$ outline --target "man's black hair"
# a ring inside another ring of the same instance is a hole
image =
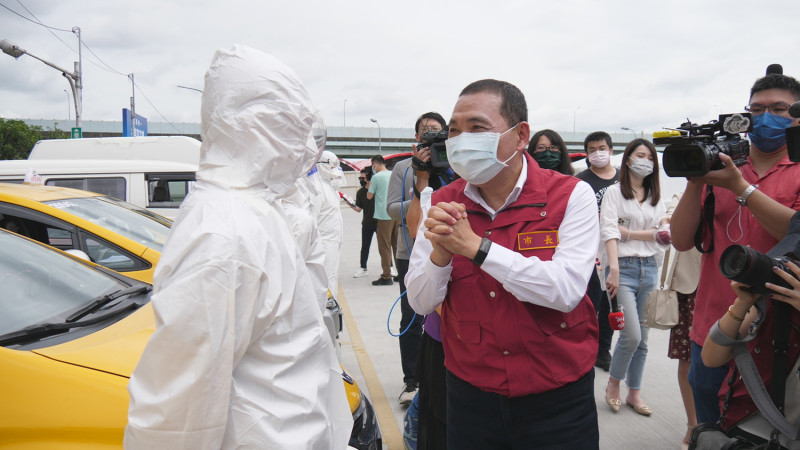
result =
[[[371,162],[374,163],[378,163],[381,165],[385,166],[387,164],[386,163],[384,159],[381,155],[376,155],[371,158]]]
[[[433,112],[428,112],[423,114],[416,120],[415,127],[415,133],[419,134],[420,130],[420,125],[424,119],[432,119],[436,121],[441,125],[442,129],[447,129],[447,123],[443,117],[439,113]]]
[[[774,73],[758,79],[751,88],[750,95],[750,99],[757,92],[769,89],[780,89],[789,91],[796,101],[800,100],[800,83],[794,78],[790,76]]]
[[[371,167],[372,166],[367,166],[360,170],[361,173],[365,174],[365,176],[368,181],[371,180],[371,179],[373,175],[373,171]]]
[[[489,92],[501,95],[502,101],[500,108],[500,113],[510,127],[522,122],[527,122],[528,116],[527,105],[523,93],[515,86],[508,82],[491,79],[484,79],[472,83],[463,89],[459,95],[461,96],[483,92]]]
[[[584,150],[588,153],[588,146],[589,142],[599,141],[604,140],[609,148],[613,148],[613,144],[611,136],[607,132],[601,131],[596,131],[587,135],[584,141]]]

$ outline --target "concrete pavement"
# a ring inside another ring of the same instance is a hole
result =
[[[376,242],[373,238],[368,264],[369,277],[352,278],[358,268],[361,240],[360,228],[361,214],[353,211],[342,203],[342,214],[345,233],[339,268],[340,298],[346,316],[345,329],[340,339],[343,365],[348,369],[373,403],[383,432],[385,449],[403,449],[401,433],[405,409],[396,402],[403,386],[398,340],[387,332],[387,321],[392,305],[399,296],[399,286],[396,282],[391,286],[372,286],[371,282],[380,276],[380,260]],[[649,348],[642,393],[643,399],[653,410],[652,417],[637,415],[631,408],[624,407],[617,413],[613,413],[605,403],[604,394],[608,373],[596,368],[595,393],[600,431],[600,448],[626,450],[653,449],[678,449],[686,429],[686,420],[677,380],[677,361],[667,358],[669,331],[651,329],[649,337]],[[398,334],[400,315],[398,303],[388,323],[392,333]],[[627,391],[624,386],[622,392],[623,398]]]

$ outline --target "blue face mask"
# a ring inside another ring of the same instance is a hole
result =
[[[753,131],[748,133],[748,137],[752,143],[759,150],[765,153],[771,153],[776,151],[786,144],[785,130],[791,125],[792,119],[765,112],[762,114],[753,116]]]

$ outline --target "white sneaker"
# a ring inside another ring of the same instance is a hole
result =
[[[363,269],[359,269],[353,276],[354,278],[358,278],[363,277],[368,275],[368,273],[367,269],[361,268]]]
[[[393,265],[390,269],[390,274],[393,278],[398,276],[398,273],[395,267]]]
[[[399,396],[398,401],[400,405],[405,406],[409,405],[413,400],[416,394],[417,394],[418,388],[416,384],[404,383],[403,388]]]

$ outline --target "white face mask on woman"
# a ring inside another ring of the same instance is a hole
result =
[[[518,124],[501,133],[492,132],[462,133],[445,141],[448,161],[454,171],[469,183],[478,185],[486,183],[495,177],[517,153],[516,151],[505,161],[497,161],[497,152],[499,141],[502,136],[515,128]]]
[[[644,158],[631,158],[629,167],[632,173],[639,178],[644,178],[648,176],[653,172],[654,168],[654,164],[651,160]]]

